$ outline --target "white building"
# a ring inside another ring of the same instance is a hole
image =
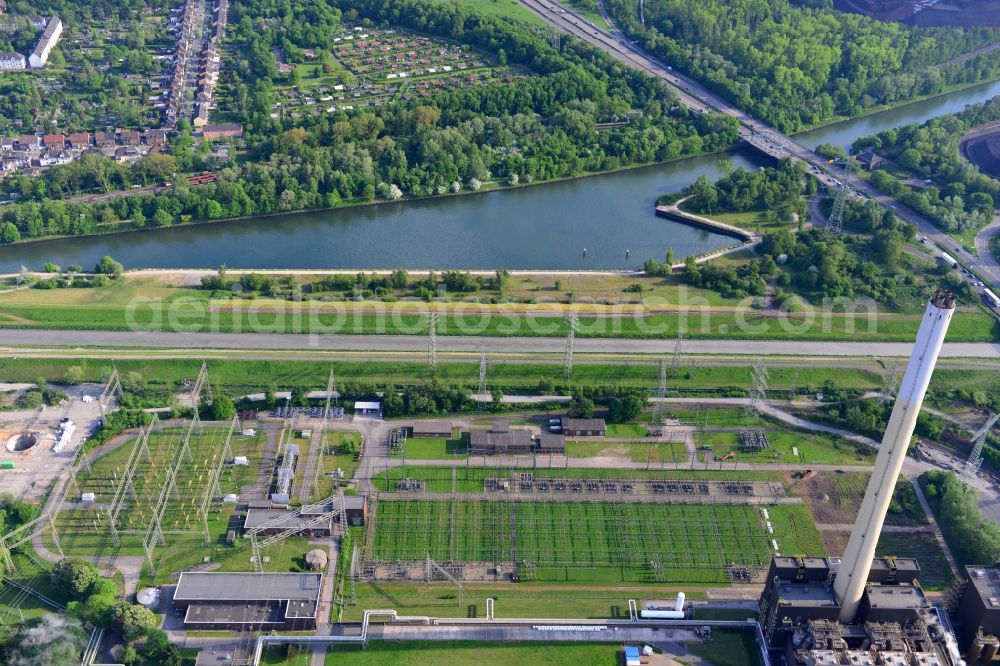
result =
[[[24,56],[18,53],[12,52],[0,53],[0,70],[21,70],[26,69],[26,60]]]
[[[52,50],[58,42],[62,34],[63,28],[61,20],[57,16],[53,16],[49,21],[33,52],[29,57],[29,63],[32,68],[40,68],[44,66]]]

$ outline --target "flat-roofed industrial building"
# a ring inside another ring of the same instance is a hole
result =
[[[562,434],[567,437],[579,437],[598,436],[602,437],[606,435],[606,427],[604,419],[595,418],[589,419],[582,419],[567,417],[562,417],[561,422],[561,426]]]
[[[311,630],[316,628],[323,573],[260,573],[182,572],[173,596],[173,604],[178,611],[183,611],[185,629],[234,630],[254,629]]]
[[[470,434],[469,453],[475,455],[490,455],[521,454],[532,453],[534,441],[531,431],[523,429],[511,429],[507,421],[495,421],[488,430],[472,430]]]
[[[415,422],[411,428],[413,438],[441,438],[448,439],[452,437],[452,426],[450,422],[443,422],[438,421],[434,422]]]

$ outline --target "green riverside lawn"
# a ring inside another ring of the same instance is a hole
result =
[[[841,311],[829,314],[793,313],[777,316],[751,310],[744,314],[710,311],[699,313],[606,317],[580,316],[577,337],[674,338],[681,329],[689,339],[771,339],[869,341],[913,341],[921,319],[920,313],[903,314],[884,312],[870,318],[865,313],[844,315]],[[300,310],[301,313],[264,311],[253,315],[240,311],[204,311],[185,316],[178,326],[171,326],[148,310],[137,310],[131,322],[123,310],[95,308],[85,310],[35,307],[5,307],[0,303],[0,328],[38,328],[42,329],[194,331],[341,334],[396,334],[425,335],[428,317],[422,314],[379,315]],[[521,316],[473,312],[465,316],[442,315],[438,321],[438,335],[480,335],[502,337],[520,336],[564,337],[566,333],[565,317],[533,316],[530,325]],[[998,339],[998,328],[995,319],[976,308],[963,311],[953,319],[949,332],[949,341],[990,342]]]

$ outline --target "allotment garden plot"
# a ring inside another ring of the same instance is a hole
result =
[[[528,499],[400,499],[384,494],[374,504],[374,520],[369,522],[359,576],[369,579],[413,579],[428,574],[437,581],[439,570],[458,580],[473,580],[629,582],[725,582],[755,578],[774,553],[773,543],[784,540],[792,549],[819,552],[823,549],[815,535],[798,535],[795,530],[810,523],[804,506],[785,505],[765,508],[743,504],[712,504],[612,501],[539,501]]]
[[[293,117],[305,111],[313,113],[378,106],[389,102],[430,97],[434,94],[455,91],[467,86],[508,82],[527,76],[523,71],[497,63],[494,59],[463,45],[403,31],[353,28],[336,37],[332,50],[333,61],[316,62],[316,53],[305,51],[306,64],[279,63],[279,68],[289,74],[295,69],[300,80],[296,86],[279,88],[283,100],[272,109],[274,116],[284,113]]]

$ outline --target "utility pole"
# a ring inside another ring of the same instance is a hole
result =
[[[576,315],[572,313],[567,315],[566,319],[567,327],[567,335],[564,356],[563,374],[567,377],[571,376],[573,371],[575,334],[578,324],[578,320]]]
[[[848,155],[845,162],[843,181],[840,185],[835,197],[834,206],[826,227],[829,232],[833,234],[840,234],[842,230],[843,214],[849,190],[847,182],[851,170],[852,162],[852,157]]]
[[[681,364],[682,344],[684,334],[684,330],[679,330],[677,336],[674,347],[673,356],[671,366],[670,375],[672,378],[676,378]]]
[[[437,353],[436,332],[438,317],[436,312],[429,313],[428,324],[428,369],[432,372],[436,371],[437,365]]]
[[[992,415],[972,438],[973,445],[973,449],[960,474],[960,479],[967,485],[971,485],[973,481],[977,476],[983,461],[982,454],[986,437],[989,432],[1000,418],[1000,413]]]
[[[484,406],[486,398],[485,396],[487,389],[486,379],[487,363],[487,354],[485,344],[481,344],[480,349],[479,378],[477,397],[477,405],[480,409]],[[494,408],[498,407],[494,404]]]
[[[654,403],[652,421],[653,425],[662,425],[665,414],[665,401],[667,390],[667,368],[665,359],[661,359],[659,370],[659,384],[654,393]]]
[[[748,419],[757,420],[763,403],[766,399],[766,394],[768,387],[768,373],[761,359],[757,359],[751,368],[751,375],[752,383],[749,393],[749,400],[745,412]]]
[[[901,370],[898,364],[894,362],[889,367],[886,372],[883,379],[883,385],[882,390],[878,398],[878,404],[882,405],[888,402],[895,393],[898,387],[901,375]]]

